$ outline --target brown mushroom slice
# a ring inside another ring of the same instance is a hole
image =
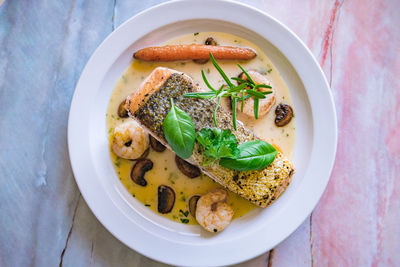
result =
[[[122,118],[128,118],[129,116],[128,112],[125,107],[125,100],[121,102],[118,108],[118,111],[117,112],[119,117]]]
[[[275,116],[276,114],[275,122],[276,126],[281,127],[282,127],[288,124],[291,120],[293,116],[293,110],[290,105],[282,103],[278,105],[275,110]]]
[[[218,45],[216,41],[213,37],[208,37],[205,42],[205,45],[211,45],[215,46]]]
[[[198,199],[199,201],[200,196],[199,195],[195,195],[193,196],[189,199],[188,206],[189,211],[192,216],[195,217],[196,211],[196,207]]]
[[[172,209],[174,205],[175,199],[175,193],[173,189],[171,187],[163,185],[158,186],[158,212],[162,213],[163,214],[169,213]]]
[[[149,138],[150,144],[153,150],[158,151],[156,152],[161,152],[165,151],[166,147],[156,139],[153,136],[149,135]]]
[[[208,37],[205,42],[205,45],[209,45],[216,46],[217,44],[217,43],[213,37]],[[208,62],[210,60],[208,59],[196,59],[192,61],[198,64],[204,64]]]
[[[147,185],[147,181],[144,178],[145,173],[153,168],[153,163],[151,160],[147,159],[138,159],[134,165],[131,171],[131,173],[130,175],[132,180],[137,184],[141,186],[145,186]]]
[[[180,171],[188,177],[191,178],[195,178],[201,175],[201,171],[198,167],[191,164],[176,155],[175,157],[175,161],[177,166]]]

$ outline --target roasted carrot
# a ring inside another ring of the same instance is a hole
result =
[[[249,48],[245,48],[226,46],[220,46],[202,45],[193,44],[189,45],[170,45],[158,47],[148,47],[140,50],[134,53],[134,58],[145,61],[170,61],[189,60],[208,59],[210,51],[212,53],[215,59],[238,60],[246,60],[254,58],[256,55],[255,51]]]

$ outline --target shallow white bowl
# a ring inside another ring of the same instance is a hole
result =
[[[165,3],[147,10],[130,19],[113,32],[97,49],[88,62],[76,87],[70,110],[68,130],[68,139],[70,158],[76,181],[87,203],[100,222],[116,237],[128,246],[150,258],[173,265],[198,266],[224,265],[237,263],[254,257],[274,247],[296,229],[312,211],[322,194],[328,182],[335,157],[337,137],[336,115],[330,90],[323,73],[308,49],[290,30],[270,16],[253,8],[235,2],[203,0],[204,1],[180,1]],[[197,226],[191,226],[173,222],[154,213],[131,196],[119,181],[111,162],[109,155],[105,116],[110,95],[117,80],[131,62],[133,51],[146,46],[156,45],[179,35],[203,31],[217,31],[226,32],[240,36],[258,45],[267,55],[278,69],[289,87],[293,100],[296,114],[297,138],[294,155],[296,171],[291,184],[283,196],[275,203],[267,209],[258,209],[235,221],[225,230],[217,234],[206,233]]]

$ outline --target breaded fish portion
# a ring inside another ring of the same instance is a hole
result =
[[[170,99],[173,98],[175,105],[190,115],[197,131],[203,128],[215,128],[212,115],[217,103],[212,100],[183,97],[185,93],[200,91],[191,78],[185,74],[168,68],[158,67],[146,78],[137,91],[126,99],[126,108],[129,112],[131,117],[140,123],[153,136],[164,145],[170,148],[164,136],[162,124],[171,107]],[[225,168],[216,163],[206,166],[202,166],[203,158],[203,148],[196,143],[192,156],[186,160],[191,163],[198,166],[202,171],[214,180],[233,192],[261,207],[267,207],[283,193],[289,184],[294,171],[293,164],[279,151],[275,160],[263,170],[247,171],[238,171]],[[236,137],[239,143],[259,139],[253,132],[245,128],[241,122],[237,121],[237,131],[233,127],[231,114],[219,107],[216,115],[217,123],[220,128],[231,130]]]

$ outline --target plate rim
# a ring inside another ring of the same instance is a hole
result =
[[[81,180],[77,178],[79,173],[75,148],[72,140],[74,135],[73,131],[76,118],[74,111],[79,93],[84,82],[84,78],[93,63],[95,58],[99,56],[99,51],[103,50],[114,36],[133,21],[140,17],[160,9],[166,8],[190,1],[168,1],[152,7],[141,12],[132,17],[119,26],[116,30],[110,33],[103,42],[99,45],[91,56],[84,68],[76,86],[71,103],[68,121],[68,147],[70,158],[72,168],[76,182],[83,197],[93,213],[96,217],[105,227],[105,228],[124,244],[145,256],[155,260],[177,265],[177,262],[170,259],[156,257],[150,252],[144,250],[133,246],[129,243],[115,231],[111,230],[112,227],[105,221],[104,216],[95,206],[86,189],[82,185]],[[330,109],[331,120],[328,126],[333,130],[329,149],[331,153],[325,170],[321,173],[325,173],[327,178],[323,180],[320,186],[320,190],[310,201],[314,204],[308,205],[307,211],[303,212],[303,216],[297,217],[296,223],[292,223],[280,239],[275,245],[282,241],[300,226],[300,225],[314,209],[326,188],[331,174],[335,158],[337,145],[337,122],[336,111],[331,90],[324,74],[320,66],[306,45],[292,31],[279,21],[268,14],[249,5],[228,0],[207,0],[202,2],[218,3],[222,3],[228,6],[233,5],[248,9],[266,18],[276,24],[292,37],[302,48],[305,53],[312,61],[317,70],[319,76],[323,81],[325,90],[328,95],[327,99],[329,104],[326,108]],[[238,263],[260,255],[270,248],[267,248],[255,250],[256,252],[239,260],[236,258],[232,261],[218,262],[218,265]],[[301,81],[304,83],[302,77],[296,68],[292,65],[298,74]],[[306,85],[303,85],[309,98],[310,97]],[[314,138],[317,129],[313,128]],[[284,52],[278,47],[277,48],[286,56]],[[193,6],[197,1],[192,1]],[[314,154],[314,146],[311,153]],[[195,266],[199,264],[197,264],[188,263]],[[310,98],[311,109],[313,109]]]

